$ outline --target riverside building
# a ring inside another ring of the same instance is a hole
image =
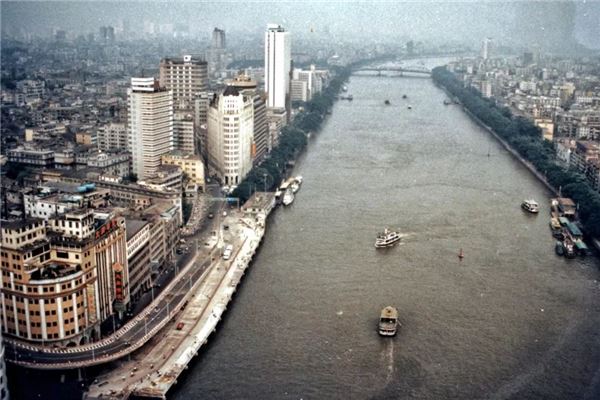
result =
[[[251,169],[253,158],[252,149],[254,126],[254,100],[252,95],[244,94],[232,86],[227,86],[223,93],[216,97],[211,104],[208,111],[207,151],[209,167],[221,180],[225,185],[238,185]]]

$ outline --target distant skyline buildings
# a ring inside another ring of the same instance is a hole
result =
[[[551,44],[551,39],[570,31],[580,43],[600,49],[597,38],[600,34],[600,3],[579,1],[535,2],[452,2],[366,3],[334,4],[316,2],[286,3],[254,3],[234,19],[224,12],[221,2],[192,3],[184,1],[167,3],[138,2],[4,2],[0,3],[3,34],[49,36],[52,29],[64,30],[75,35],[98,31],[101,26],[114,26],[117,34],[126,31],[132,34],[143,31],[145,21],[155,34],[177,35],[181,34],[200,35],[211,41],[211,32],[207,27],[218,25],[220,29],[233,34],[253,35],[260,33],[262,27],[275,18],[282,21],[295,37],[336,37],[349,40],[377,38],[382,41],[404,36],[418,40],[459,41],[478,45],[481,37],[493,37],[497,43],[505,44],[518,43],[522,41],[521,21],[525,20],[531,33]],[[377,21],[377,24],[363,24],[364,20]],[[228,3],[235,9],[239,3]]]

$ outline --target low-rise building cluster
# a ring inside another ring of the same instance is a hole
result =
[[[449,69],[459,76],[466,86],[474,87],[485,97],[494,98],[496,102],[509,108],[515,114],[532,120],[541,130],[544,138],[553,142],[557,157],[567,166],[576,169],[586,176],[594,189],[600,192],[600,74],[598,58],[582,58],[578,59],[544,56],[536,52],[526,51],[519,57],[502,57],[492,58],[488,56],[461,60],[449,64]]]

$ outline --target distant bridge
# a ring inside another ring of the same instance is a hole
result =
[[[389,72],[397,73],[401,76],[405,73],[409,73],[426,75],[431,76],[431,70],[425,67],[413,66],[402,67],[400,66],[379,66],[377,67],[361,67],[355,70],[355,72],[377,72],[378,77],[382,75],[382,73]]]

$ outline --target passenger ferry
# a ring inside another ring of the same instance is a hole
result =
[[[375,243],[375,248],[382,248],[391,246],[401,240],[401,237],[398,232],[388,230],[386,227],[384,231],[378,234]]]
[[[294,200],[294,196],[295,197],[293,192],[290,188],[285,191],[282,202],[285,206],[291,205]]]
[[[398,313],[397,309],[391,306],[386,306],[381,312],[378,328],[379,328],[379,334],[382,336],[393,336],[397,333],[398,319]]]
[[[539,211],[539,206],[537,202],[535,200],[531,199],[525,199],[521,205],[522,208],[527,211],[531,213],[538,213]]]

